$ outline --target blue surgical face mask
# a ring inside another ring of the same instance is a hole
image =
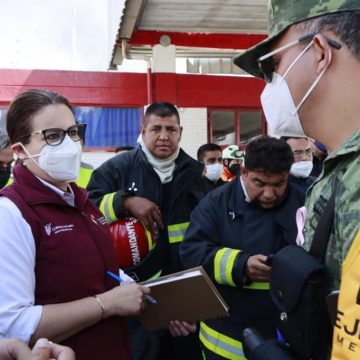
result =
[[[218,163],[214,163],[216,164],[210,164],[206,165],[206,172],[205,176],[210,180],[214,182],[216,182],[221,176],[221,174],[223,170],[223,165]]]

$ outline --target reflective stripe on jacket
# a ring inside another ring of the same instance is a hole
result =
[[[264,209],[256,204],[246,202],[244,193],[238,176],[235,180],[209,193],[192,212],[188,229],[185,238],[180,247],[181,260],[187,268],[198,266],[203,266],[214,282],[217,288],[229,307],[230,311],[230,317],[213,320],[205,320],[201,333],[201,340],[206,348],[220,356],[230,359],[242,359],[239,349],[241,348],[241,331],[247,327],[254,327],[266,338],[272,338],[276,336],[276,315],[275,308],[270,298],[268,282],[250,282],[245,273],[245,268],[248,258],[252,255],[260,254],[267,255],[274,254],[288,244],[294,244],[297,232],[295,218],[296,210],[303,205],[302,194],[290,186],[281,202],[277,207],[270,209]],[[218,346],[211,342],[215,337]],[[225,354],[225,343],[229,352]]]
[[[124,194],[128,196],[130,191],[132,195],[145,198],[155,203],[161,208],[164,199],[163,187],[158,176],[148,161],[140,147],[131,151],[114,156],[103,164],[93,172],[88,188],[90,196],[100,208],[105,217],[110,223],[129,214],[121,207]],[[178,251],[188,226],[191,212],[205,193],[204,183],[202,175],[203,165],[193,159],[181,149],[176,162],[176,166],[170,186],[167,191],[171,191],[166,210],[161,209],[163,221],[167,229],[159,231],[161,241],[166,251],[163,267],[155,269],[148,274],[150,278],[154,273],[163,269],[163,274],[183,270]]]
[[[220,333],[208,326],[202,321],[200,324],[199,338],[203,345],[210,351],[216,354],[221,356],[226,359],[237,360],[246,360],[241,342],[230,337]]]

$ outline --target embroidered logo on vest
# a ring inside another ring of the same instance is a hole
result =
[[[49,236],[51,233],[51,223],[50,223],[48,224],[47,224],[44,226],[46,234]]]
[[[44,226],[46,234],[49,236],[53,233],[53,234],[57,234],[61,232],[68,231],[72,231],[74,228],[74,224],[70,224],[62,225],[52,226],[52,223],[49,223]]]

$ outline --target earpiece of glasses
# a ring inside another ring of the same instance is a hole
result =
[[[312,33],[303,36],[293,41],[262,56],[257,59],[258,65],[261,72],[263,76],[262,76],[265,81],[269,83],[272,81],[273,74],[275,71],[275,67],[274,63],[273,56],[274,55],[282,51],[300,43],[312,40],[317,33]],[[342,45],[336,41],[325,36],[328,43],[332,48],[339,50]]]
[[[77,124],[70,127],[66,130],[59,128],[51,128],[34,132],[28,135],[21,137],[20,139],[29,137],[38,134],[43,134],[45,140],[47,144],[53,146],[60,145],[64,139],[66,134],[68,134],[70,138],[74,141],[84,140],[85,132],[86,128],[86,124]]]

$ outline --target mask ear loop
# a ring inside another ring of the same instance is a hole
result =
[[[299,109],[306,100],[316,86],[318,84],[325,72],[328,68],[331,62],[332,58],[332,52],[330,48],[329,50],[329,61],[325,68],[324,68],[314,82],[310,87],[306,93],[303,98],[298,105],[292,115],[295,115],[298,111]]]
[[[18,145],[23,149],[25,154],[26,154],[26,157],[22,158],[15,154],[16,155],[18,159],[23,160],[31,159],[37,166],[39,166],[37,162],[33,159],[40,156],[40,153],[38,154],[31,155],[24,145],[20,142],[19,142],[12,145],[12,148]]]
[[[283,79],[285,79],[289,72],[297,62],[303,55],[312,45],[313,43],[313,39],[300,53],[294,60],[290,65],[283,75]]]

